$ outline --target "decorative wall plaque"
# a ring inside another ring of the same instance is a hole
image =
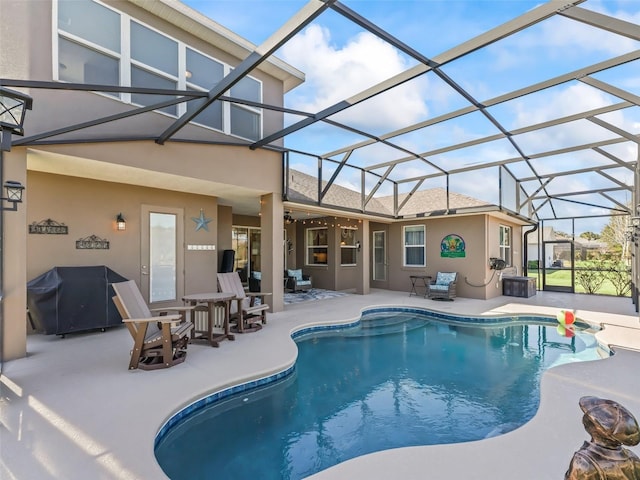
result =
[[[466,246],[464,240],[459,235],[451,234],[444,237],[441,242],[441,257],[450,258],[462,258],[466,256],[465,249],[466,251]]]
[[[68,234],[68,227],[64,223],[60,223],[54,220],[50,219],[46,219],[39,222],[38,223],[34,222],[29,225],[29,234]]]
[[[76,249],[109,249],[109,241],[101,238],[95,235],[87,236],[76,241]]]

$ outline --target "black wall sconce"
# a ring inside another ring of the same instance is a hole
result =
[[[360,252],[361,248],[361,244],[359,240],[358,239],[355,243],[355,246],[357,250],[357,252]]]
[[[0,150],[5,151],[10,151],[11,145],[11,134],[24,135],[24,128],[23,128],[26,110],[31,110],[33,101],[29,95],[10,89],[4,87],[0,87],[0,134],[2,135],[0,145]]]
[[[6,192],[6,197],[0,197],[0,200],[8,202],[12,204],[10,207],[4,206],[5,205],[0,206],[0,210],[17,211],[17,204],[22,202],[23,192],[25,188],[20,182],[8,180],[4,183],[4,187]]]
[[[126,222],[124,218],[121,213],[119,213],[116,218],[116,227],[118,231],[125,231],[126,229]]]

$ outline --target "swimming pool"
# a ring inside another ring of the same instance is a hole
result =
[[[555,320],[541,317],[511,318],[460,318],[403,309],[372,310],[354,325],[306,329],[294,335],[299,350],[296,365],[274,382],[253,384],[233,394],[218,395],[209,406],[206,401],[194,405],[160,431],[156,443],[156,458],[167,475],[174,480],[215,477],[241,479],[296,479],[305,477],[348,459],[372,452],[397,447],[472,441],[508,432],[530,420],[538,409],[540,377],[543,371],[556,364],[600,358],[594,337],[579,326],[571,339],[557,331]]]

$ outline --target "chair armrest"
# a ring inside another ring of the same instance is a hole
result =
[[[308,281],[312,281],[312,276],[310,275],[304,275],[303,273],[303,280]]]
[[[244,294],[248,297],[256,297],[269,296],[273,294],[270,292],[248,292]]]
[[[186,312],[194,310],[197,307],[194,305],[188,305],[183,306],[178,306],[170,307],[158,308],[150,309],[151,312]]]
[[[123,322],[128,323],[147,323],[154,322],[167,323],[171,323],[182,320],[182,315],[172,314],[173,315],[168,315],[137,319],[135,318],[131,319],[127,318],[122,320]]]

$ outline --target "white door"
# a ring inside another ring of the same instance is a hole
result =
[[[142,205],[141,217],[141,292],[150,305],[174,302],[181,299],[184,293],[184,214],[182,209],[178,208],[162,207]]]
[[[373,231],[373,281],[378,281],[385,282],[387,279],[386,242],[386,231]]]

